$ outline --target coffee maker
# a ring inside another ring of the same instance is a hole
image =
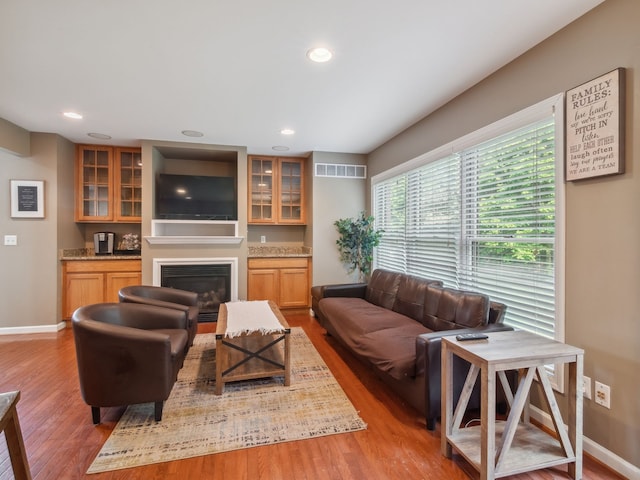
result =
[[[94,235],[94,249],[96,255],[106,255],[113,254],[114,250],[114,244],[115,234],[112,232],[96,232]]]

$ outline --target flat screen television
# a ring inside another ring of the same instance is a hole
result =
[[[162,219],[237,220],[237,197],[236,180],[232,177],[189,175],[167,174],[159,173],[156,178],[155,192],[156,208],[156,218]]]

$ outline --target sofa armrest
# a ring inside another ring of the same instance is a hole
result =
[[[346,297],[365,298],[367,283],[352,283],[350,284],[345,284],[327,285],[322,288],[322,298],[333,297]]]
[[[427,420],[427,428],[431,430],[435,427],[435,420],[441,415],[441,338],[448,336],[452,336],[464,333],[485,333],[501,331],[513,331],[512,327],[502,324],[490,324],[476,328],[461,329],[438,331],[420,335],[416,339],[416,365],[418,372],[423,371],[425,376],[425,416]],[[469,366],[467,362],[454,356],[454,373],[453,378],[454,401],[456,403],[464,384]]]

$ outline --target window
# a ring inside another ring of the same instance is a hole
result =
[[[562,181],[563,136],[562,99],[561,94],[380,175],[372,178],[373,210],[377,227],[385,231],[376,253],[375,266],[441,280],[449,287],[479,291],[507,305],[506,324],[554,339],[563,340],[563,237],[564,185]]]

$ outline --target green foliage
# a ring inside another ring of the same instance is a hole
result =
[[[373,216],[366,216],[365,212],[361,212],[359,216],[355,219],[349,218],[340,219],[334,222],[339,234],[339,238],[336,242],[340,255],[340,260],[347,266],[349,274],[357,270],[362,281],[370,273],[374,247],[379,245],[383,230],[375,230]]]

